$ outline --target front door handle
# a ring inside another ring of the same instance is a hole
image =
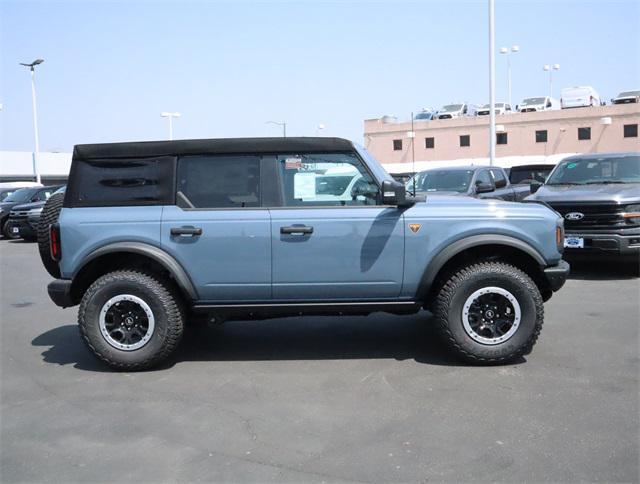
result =
[[[313,232],[313,227],[301,225],[295,225],[293,226],[284,226],[280,228],[280,233],[286,235],[311,235]]]
[[[202,235],[202,228],[196,227],[173,227],[170,231],[172,236],[177,235],[199,236]]]

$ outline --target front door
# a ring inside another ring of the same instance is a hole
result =
[[[404,242],[403,215],[399,208],[380,205],[379,187],[358,157],[352,153],[279,155],[275,159],[281,192],[282,206],[271,209],[273,300],[301,300],[312,301],[389,299],[397,297],[401,291],[403,276]]]
[[[260,158],[256,156],[232,155],[183,156],[178,160],[177,179],[177,206],[163,207],[161,238],[162,246],[180,262],[190,276],[202,300],[221,302],[263,302],[271,299],[271,236],[269,210],[261,208],[260,171]]]

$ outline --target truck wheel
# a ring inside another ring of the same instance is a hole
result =
[[[183,334],[184,311],[180,298],[165,284],[152,275],[132,270],[123,270],[109,273],[99,278],[88,288],[81,301],[78,313],[78,321],[81,334],[86,344],[96,356],[115,369],[132,371],[148,369],[157,365],[168,357],[176,348]]]
[[[51,258],[50,251],[50,235],[49,231],[50,225],[57,222],[63,205],[64,197],[64,193],[58,193],[51,196],[44,205],[38,224],[37,234],[38,246],[41,259],[45,268],[50,275],[55,278],[61,278],[60,270],[57,262]]]
[[[20,238],[19,235],[13,234],[9,225],[9,221],[7,217],[7,220],[3,222],[2,227],[2,232],[3,236],[7,239],[16,239]]]
[[[503,363],[530,352],[538,337],[543,323],[543,300],[537,287],[527,274],[509,264],[496,262],[485,262],[476,264],[458,271],[444,284],[437,297],[434,307],[438,328],[447,343],[457,356],[468,362],[483,364]]]

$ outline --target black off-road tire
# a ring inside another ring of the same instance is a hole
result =
[[[477,364],[497,364],[509,362],[516,358],[530,353],[537,340],[542,327],[544,315],[543,299],[536,285],[526,273],[509,264],[498,262],[483,262],[458,270],[442,287],[434,304],[434,312],[438,330],[446,343],[455,354],[464,361]],[[500,343],[489,345],[478,342],[469,335],[463,324],[463,308],[466,300],[477,290],[493,286],[509,291],[516,299],[521,311],[520,323],[515,332],[511,337]]]
[[[38,224],[37,237],[39,253],[43,264],[48,273],[55,278],[60,278],[61,275],[58,263],[51,258],[50,249],[50,234],[49,230],[50,226],[58,221],[59,215],[63,205],[64,197],[64,193],[58,193],[51,196],[44,205]]]
[[[134,371],[150,369],[165,360],[176,348],[183,334],[184,322],[184,310],[182,300],[168,284],[150,274],[133,270],[121,270],[109,273],[99,278],[87,289],[80,303],[78,314],[78,322],[82,338],[94,354],[112,368],[119,370]],[[106,302],[112,298],[123,294],[136,296],[144,301],[150,308],[155,321],[155,329],[144,346],[132,351],[122,350],[110,344],[100,330],[100,313]]]

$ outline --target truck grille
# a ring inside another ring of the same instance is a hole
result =
[[[625,206],[613,203],[605,204],[600,203],[587,204],[549,203],[549,205],[563,216],[566,230],[600,230],[604,231],[614,229],[630,228],[637,225],[628,224],[621,214],[625,211]],[[583,218],[576,220],[570,220],[565,216],[570,213],[583,214]]]
[[[447,114],[442,114],[444,115],[439,115],[438,118],[441,119],[451,119],[452,117],[451,115]]]

